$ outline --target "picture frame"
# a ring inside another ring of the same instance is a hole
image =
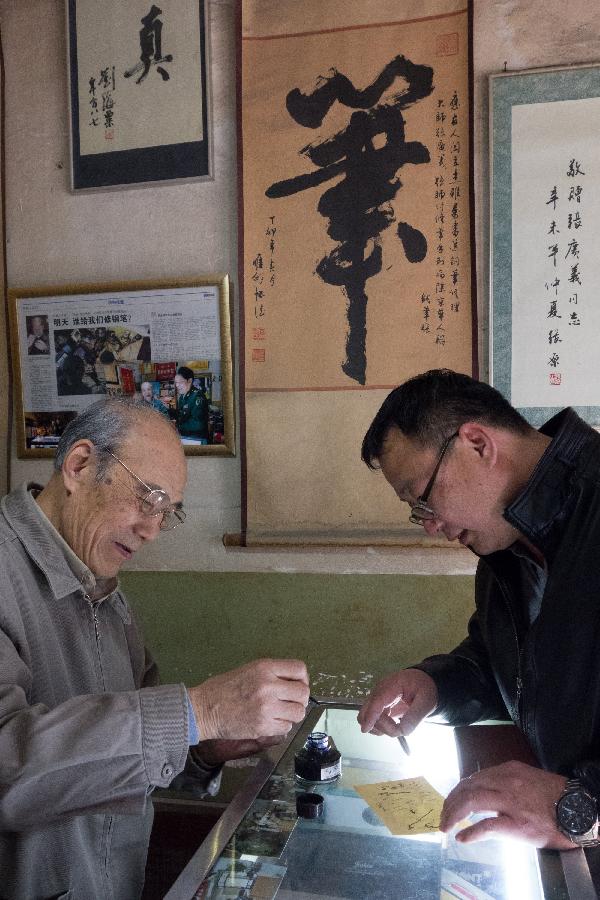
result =
[[[563,408],[570,405],[591,425],[600,425],[600,357],[595,346],[600,329],[600,311],[594,297],[594,287],[600,274],[600,259],[595,250],[595,234],[600,223],[600,170],[598,166],[597,135],[600,124],[600,65],[585,65],[537,69],[489,76],[490,151],[490,381],[535,427],[542,424]]]
[[[102,396],[127,396],[146,401],[170,419],[180,435],[186,455],[213,456],[234,456],[236,451],[233,393],[231,326],[228,274],[216,274],[187,279],[9,289],[9,321],[15,396],[17,448],[19,458],[52,457],[64,428],[72,418]]]
[[[212,178],[212,150],[209,129],[208,43],[206,21],[206,0],[162,0],[158,6],[149,0],[103,0],[102,5],[88,0],[65,0],[66,10],[70,111],[71,185],[73,192]]]

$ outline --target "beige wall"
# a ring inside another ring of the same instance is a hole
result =
[[[6,186],[8,285],[18,287],[76,282],[187,276],[225,270],[237,281],[234,0],[213,0],[209,5],[215,179],[211,182],[79,195],[70,194],[64,3],[60,0],[0,0],[0,19],[6,71]],[[183,534],[164,535],[159,545],[137,556],[134,568],[260,571],[470,573],[474,560],[466,551],[378,551],[302,552],[226,551],[221,544],[222,533],[240,530],[240,464],[238,459],[190,459],[187,505],[190,515]],[[529,3],[475,0],[475,146],[476,214],[483,374],[486,366],[487,302],[487,74],[502,69],[506,60],[509,69],[597,60],[600,55],[600,26],[592,4],[574,0],[566,7],[557,0]],[[13,449],[12,482],[49,477],[50,462],[17,460]]]

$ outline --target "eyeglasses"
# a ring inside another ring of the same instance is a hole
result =
[[[427,504],[430,495],[434,485],[439,470],[446,453],[451,442],[459,435],[458,431],[448,437],[443,444],[440,453],[432,475],[427,484],[424,491],[417,500],[415,505],[411,507],[411,513],[409,518],[409,522],[420,525],[435,518],[435,513]]]
[[[145,516],[154,517],[161,516],[160,530],[172,530],[185,522],[186,514],[183,509],[173,505],[167,492],[159,488],[152,488],[140,478],[117,456],[109,450],[109,455],[114,459],[140,484],[144,487],[147,493],[142,497],[138,495],[141,505],[141,511]]]

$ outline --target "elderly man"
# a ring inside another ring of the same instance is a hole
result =
[[[166,417],[170,419],[169,408],[154,394],[153,383],[146,381],[142,382],[140,387],[141,401],[147,404],[161,413]]]
[[[141,635],[115,580],[120,568],[146,543],[185,520],[182,503],[187,468],[178,435],[161,414],[137,402],[114,400],[99,400],[68,425],[58,446],[54,473],[44,489],[29,484],[2,499],[0,521],[0,892],[1,900],[28,900],[64,896],[79,900],[132,900],[140,895],[152,816],[151,791],[157,786],[167,786],[182,769],[208,786],[219,763],[282,735],[304,716],[309,691],[306,668],[300,661],[262,660],[214,677],[188,690],[181,684],[159,686],[155,666],[145,652]]]
[[[48,321],[47,316],[42,316],[36,315],[27,320],[28,326],[27,343],[29,355],[48,355],[50,351],[48,332]]]
[[[443,535],[450,541],[457,540],[480,557],[475,584],[476,606],[467,638],[450,654],[431,657],[412,667],[387,676],[377,685],[358,715],[362,730],[387,735],[409,734],[423,717],[436,712],[453,725],[491,718],[511,718],[527,738],[543,769],[533,768],[514,761],[482,771],[459,784],[446,800],[440,825],[448,831],[471,812],[494,812],[458,834],[465,843],[493,834],[519,835],[538,846],[564,849],[598,843],[598,799],[600,795],[600,676],[598,635],[600,568],[600,436],[568,408],[537,430],[530,426],[493,387],[445,370],[425,373],[398,387],[387,397],[364,438],[362,456],[371,469],[377,464],[400,499],[411,507],[411,522],[422,525],[428,535]]]

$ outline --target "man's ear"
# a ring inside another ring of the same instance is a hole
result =
[[[494,431],[484,424],[477,422],[466,422],[461,425],[459,429],[459,435],[462,440],[477,456],[479,460],[491,467],[496,464],[498,453],[498,445]]]
[[[66,491],[70,494],[83,484],[89,484],[96,474],[96,465],[94,453],[94,445],[87,439],[83,439],[73,444],[66,456],[62,466],[62,476]]]

